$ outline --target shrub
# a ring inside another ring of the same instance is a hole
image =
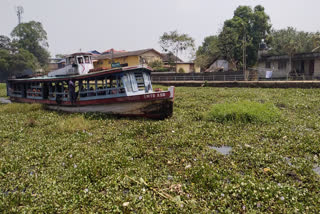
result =
[[[185,73],[185,70],[183,68],[179,68],[178,73]]]
[[[170,70],[170,68],[162,67],[156,67],[152,69],[155,71],[153,72],[169,72]]]
[[[220,122],[222,123],[231,121],[232,122],[252,123],[255,122],[270,123],[275,121],[279,118],[280,114],[279,109],[275,107],[272,103],[260,103],[248,101],[241,101],[234,103],[228,103],[218,104],[214,105],[210,112],[205,115],[205,119],[212,121]]]
[[[158,68],[163,67],[163,62],[160,60],[155,60],[153,61],[148,63],[148,67],[149,66],[154,69],[154,68]]]

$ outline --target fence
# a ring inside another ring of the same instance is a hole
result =
[[[186,75],[180,76],[182,75],[176,76],[171,75],[169,76],[160,76],[152,75],[152,81],[244,81],[244,76],[242,75],[200,75],[195,75],[197,76],[191,75]]]
[[[228,74],[227,75],[221,74],[210,74],[206,73],[188,74],[172,74],[174,73],[168,74],[161,74],[157,73],[159,74],[153,74],[151,75],[152,81],[245,81],[244,75],[240,75]],[[275,77],[267,78],[255,76],[250,75],[248,79],[248,80],[261,81],[288,81],[293,80],[297,81],[302,80],[300,81],[309,80],[319,80],[319,77],[316,77],[308,75],[293,76],[285,77]]]

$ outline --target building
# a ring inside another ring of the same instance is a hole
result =
[[[266,78],[278,78],[299,77],[305,79],[320,79],[320,52],[313,52],[311,53],[303,53],[295,54],[292,58],[291,69],[289,63],[289,55],[270,55],[264,54],[260,56],[258,64],[258,69],[259,77]]]
[[[195,65],[195,63],[193,62],[178,62],[176,65],[176,72],[179,73],[199,73],[200,71],[200,67]]]
[[[222,72],[233,71],[237,70],[237,69],[235,65],[236,64],[230,63],[226,60],[223,58],[219,57],[215,59],[214,59],[212,63],[209,67],[209,68],[204,71],[207,72]]]
[[[94,64],[95,69],[103,68],[104,69],[108,69],[112,68],[112,65],[119,65],[125,67],[125,66],[129,66],[144,65],[156,60],[162,60],[162,54],[157,51],[153,49],[145,49],[141,50],[124,52],[115,52],[113,53],[111,52],[95,56],[93,56]]]
[[[124,50],[116,50],[112,48],[113,49],[109,49],[107,50],[102,52],[101,54],[112,54],[112,51],[115,55],[115,53],[119,53],[128,52]]]
[[[163,60],[164,65],[168,65],[177,63],[178,61],[179,63],[182,62],[184,61],[182,60],[178,57],[174,55],[174,54],[170,52],[171,53],[161,53],[162,57],[162,62]]]
[[[64,67],[66,63],[65,59],[57,58],[53,58],[49,59],[49,71],[56,70],[60,68],[63,68]]]

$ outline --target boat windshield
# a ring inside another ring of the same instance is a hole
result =
[[[84,56],[84,60],[86,64],[90,64],[90,57],[88,56]]]
[[[70,57],[68,58],[67,59],[67,64],[74,64],[75,62],[75,58],[74,57]]]
[[[83,64],[84,62],[83,57],[77,57],[78,61],[79,64]]]

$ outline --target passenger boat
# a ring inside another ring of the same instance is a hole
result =
[[[118,67],[110,69],[97,71],[93,69],[92,55],[88,53],[76,53],[66,57],[66,66],[60,69],[50,72],[45,76],[26,78],[13,78],[8,80],[7,85],[7,93],[11,101],[15,102],[36,103],[44,104],[50,109],[68,112],[100,112],[104,113],[128,116],[140,116],[152,118],[163,119],[172,116],[173,111],[174,93],[174,87],[170,87],[167,91],[153,90],[150,77],[151,69],[146,66],[124,67]]]

